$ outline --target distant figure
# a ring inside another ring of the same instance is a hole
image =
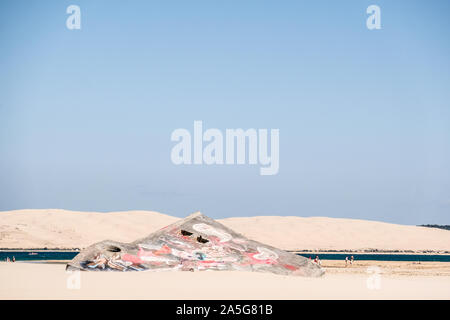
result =
[[[8,255],[7,260],[7,262],[10,262],[10,259]]]
[[[15,262],[15,256],[14,257],[13,255],[12,262]]]
[[[348,256],[346,256],[345,261],[346,266],[347,266],[349,261]]]
[[[320,267],[321,265],[321,259],[320,261],[318,254],[315,259],[315,261]]]
[[[354,261],[354,257],[352,254],[350,262],[352,265]]]

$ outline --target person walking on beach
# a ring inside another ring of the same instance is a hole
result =
[[[12,262],[15,262],[15,256],[14,257],[13,255]]]
[[[352,254],[350,262],[351,264],[352,265],[354,261],[354,257]]]
[[[347,266],[349,261],[348,256],[346,256],[345,261],[346,266]]]
[[[317,254],[315,261],[320,267],[321,265],[321,261],[318,255]]]

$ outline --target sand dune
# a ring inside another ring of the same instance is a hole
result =
[[[0,212],[0,248],[83,248],[93,243],[107,239],[116,240],[122,242],[131,242],[178,220],[177,218],[155,212],[143,211],[111,212],[107,213],[91,212],[82,212],[53,209],[43,210],[23,210]]]
[[[374,221],[350,219],[318,217],[266,217],[230,218],[220,221],[232,229],[245,234],[248,237],[257,241],[270,243],[286,250],[362,250],[379,249],[377,250],[401,250],[424,251],[428,250],[439,251],[450,251],[450,232],[446,230],[436,229],[414,226],[400,225]]]
[[[450,251],[450,231],[412,226],[399,225],[373,221],[316,217],[280,217],[262,216],[264,217],[229,218],[218,221],[234,230],[243,234],[249,238],[287,250],[359,250],[376,249],[381,250]],[[0,212],[0,248],[83,248],[93,243],[107,239],[123,242],[131,242],[178,220],[178,218],[150,211],[136,211],[101,213],[95,212],[81,212],[53,209],[43,210],[21,210]]]

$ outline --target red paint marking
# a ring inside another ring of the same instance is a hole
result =
[[[141,264],[145,262],[138,257],[130,254],[123,254],[121,258],[121,259],[125,261],[132,262],[134,264]]]
[[[172,252],[171,248],[166,245],[163,245],[162,248],[154,252],[155,255],[168,254],[170,254]]]
[[[247,263],[251,265],[256,264],[277,264],[277,261],[270,259],[261,260],[254,258],[254,255],[261,254],[258,252],[254,252],[256,253],[243,253],[251,260]]]
[[[205,264],[215,263],[218,261],[210,260],[202,260],[197,262],[200,262],[198,263]]]
[[[288,264],[282,266],[290,270],[294,271],[298,269],[298,268],[291,265],[286,265]]]

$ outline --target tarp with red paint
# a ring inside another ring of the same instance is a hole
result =
[[[286,275],[295,275],[316,277],[321,276],[324,272],[320,266],[306,258],[246,238],[212,219],[201,214],[197,213],[151,234],[147,237],[128,244],[107,240],[94,244],[83,250],[67,265],[67,269],[78,269],[92,271],[160,271],[178,270],[185,271],[224,270],[258,271]]]

